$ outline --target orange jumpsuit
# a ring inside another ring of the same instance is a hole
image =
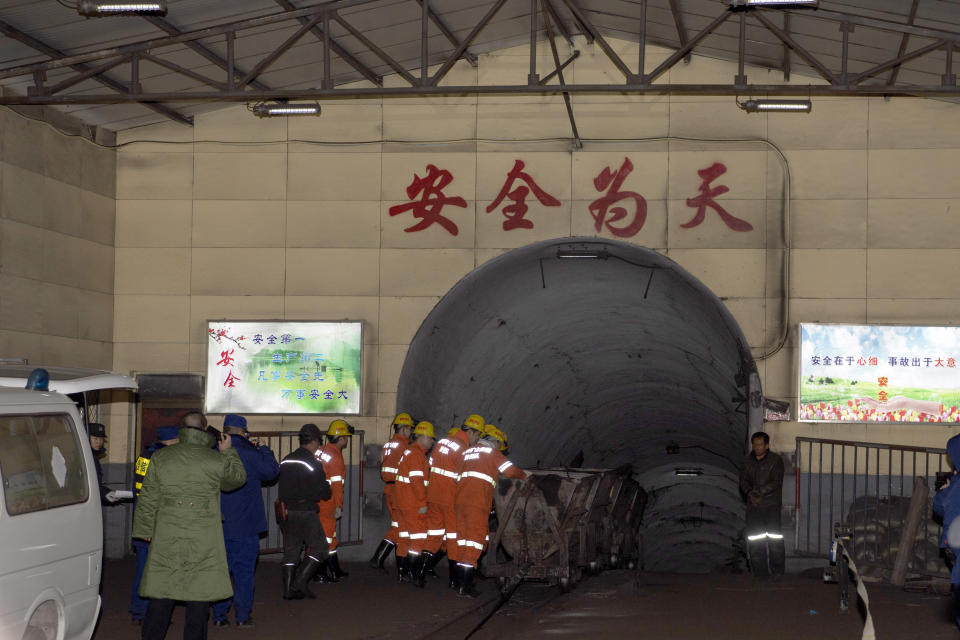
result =
[[[342,511],[344,492],[344,481],[346,470],[341,450],[333,444],[329,443],[315,453],[322,466],[328,482],[331,488],[331,499],[318,502],[318,515],[328,543],[330,553],[334,552],[338,546],[336,530],[337,524],[335,511],[339,507]]]
[[[456,520],[454,508],[454,502],[459,476],[459,468],[462,461],[464,451],[470,446],[467,434],[461,431],[449,437],[441,439],[435,444],[430,460],[430,483],[427,493],[427,542],[424,548],[434,554],[438,553],[441,549],[446,549],[449,560],[456,560],[457,540]]]
[[[397,557],[403,557],[409,553],[418,554],[422,551],[427,537],[426,514],[418,511],[427,506],[427,491],[429,484],[429,466],[424,450],[416,443],[412,443],[405,450],[399,464],[396,479],[394,500],[396,505],[399,524],[399,540],[397,548]]]
[[[459,481],[454,501],[458,550],[456,560],[461,564],[476,567],[479,558],[489,538],[488,520],[493,501],[493,494],[500,472],[510,478],[521,479],[526,478],[526,473],[506,459],[500,451],[487,446],[478,445],[465,450],[459,472]]]
[[[395,434],[392,439],[383,445],[381,475],[384,482],[384,495],[391,522],[391,527],[383,538],[396,545],[398,541],[399,527],[395,512],[396,508],[394,499],[395,489],[395,481],[400,459],[405,449],[409,444],[409,439],[399,434]]]

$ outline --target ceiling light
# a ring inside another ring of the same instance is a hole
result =
[[[260,118],[269,117],[296,116],[319,116],[321,112],[321,108],[319,103],[258,103],[252,107],[253,114]]]
[[[698,468],[675,468],[675,476],[699,476],[703,474],[703,470]]]
[[[730,6],[734,8],[753,7],[807,7],[814,8],[818,7],[819,0],[730,0]]]
[[[151,2],[124,2],[105,0],[80,0],[77,5],[78,14],[88,17],[98,17],[122,15],[144,15],[167,16],[167,0],[159,0]]]
[[[812,109],[812,102],[809,100],[752,100],[752,99],[738,104],[740,108],[749,113],[760,112],[800,112],[809,113]]]
[[[601,259],[607,259],[610,255],[605,249],[597,250],[571,249],[558,249],[557,254],[557,258]]]

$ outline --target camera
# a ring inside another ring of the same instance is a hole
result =
[[[948,480],[950,480],[954,474],[952,471],[939,471],[941,472],[936,472],[935,483],[934,482],[935,491],[938,491],[942,489]]]

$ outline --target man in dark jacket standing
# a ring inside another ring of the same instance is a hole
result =
[[[254,594],[254,578],[259,549],[260,534],[268,530],[261,489],[263,483],[273,481],[279,473],[279,464],[269,447],[252,444],[248,438],[246,419],[241,415],[227,414],[223,422],[223,431],[230,436],[233,447],[240,456],[247,476],[246,484],[238,490],[222,493],[221,506],[227,559],[234,586],[234,597],[217,603],[213,606],[214,626],[225,626],[229,624],[227,616],[232,603],[235,609],[237,627],[253,627],[253,621],[251,616]]]
[[[286,506],[287,518],[280,523],[284,547],[282,572],[283,578],[283,599],[315,598],[309,588],[309,582],[327,562],[329,548],[319,519],[317,502],[330,499],[332,494],[320,461],[314,456],[321,445],[322,431],[314,424],[304,424],[299,433],[300,447],[284,458],[280,465],[278,498]],[[306,544],[306,552],[302,561],[298,563],[301,547]]]
[[[955,435],[949,439],[946,446],[947,452],[953,467],[953,474],[936,493],[933,502],[933,511],[943,518],[942,534],[939,547],[949,547],[955,556],[960,552],[960,480],[958,480],[958,469],[960,469],[960,435]],[[960,628],[960,561],[954,561],[952,566],[951,579],[953,593],[954,617],[955,622]]]
[[[153,455],[143,483],[134,517],[132,536],[151,543],[146,566],[141,583],[140,596],[150,599],[142,629],[141,640],[164,640],[175,603],[182,600],[187,606],[184,640],[201,640],[206,638],[209,603],[232,596],[221,524],[220,492],[239,488],[246,482],[246,475],[241,460],[225,433],[217,444],[219,451],[213,449],[214,437],[205,431],[206,419],[200,412],[192,412],[183,418],[178,443],[164,448]]]
[[[783,574],[785,563],[785,551],[780,519],[782,486],[784,471],[783,461],[780,456],[769,451],[769,436],[764,432],[755,432],[751,438],[752,451],[747,455],[740,477],[740,490],[746,497],[746,532],[749,564],[755,576],[779,576]]]

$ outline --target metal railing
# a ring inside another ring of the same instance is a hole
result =
[[[951,469],[945,450],[862,442],[796,437],[795,551],[797,555],[825,557],[829,551],[835,522],[847,522],[855,533],[846,546],[866,575],[888,575],[892,571],[916,476],[925,478],[932,491],[937,472]],[[908,569],[911,574],[926,576],[946,576],[950,573],[939,556],[938,544],[941,528],[933,519],[929,503],[913,546]]]
[[[363,475],[362,470],[364,443],[364,431],[358,429],[349,440],[348,446],[342,451],[346,468],[343,512],[337,527],[338,546],[345,546],[362,544],[363,502]],[[282,551],[282,535],[273,515],[273,505],[277,497],[278,487],[275,483],[262,489],[265,509],[267,510],[268,528],[267,536],[260,541],[260,554],[278,553]],[[298,432],[294,431],[285,432],[256,432],[250,434],[251,438],[270,448],[277,457],[278,461],[299,447]]]

